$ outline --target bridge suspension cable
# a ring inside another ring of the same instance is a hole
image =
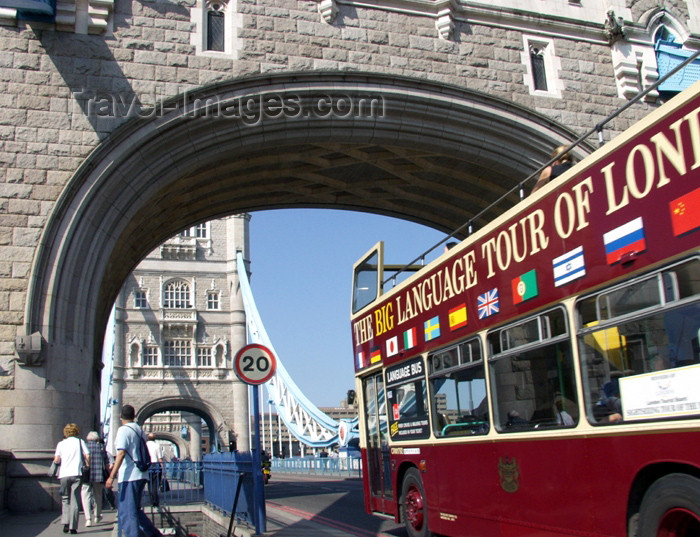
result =
[[[275,408],[278,415],[290,432],[301,442],[310,447],[317,448],[327,447],[340,443],[341,422],[347,423],[347,440],[356,437],[358,419],[336,421],[317,408],[302,392],[287,372],[265,329],[256,306],[248,278],[248,273],[241,252],[237,253],[237,267],[241,291],[245,310],[249,342],[265,345],[277,356],[277,369],[275,375],[266,384],[270,402]]]

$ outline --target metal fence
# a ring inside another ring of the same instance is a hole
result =
[[[190,504],[203,503],[231,518],[231,523],[246,523],[255,527],[255,515],[253,489],[252,454],[247,452],[205,454],[203,462],[196,462],[187,460],[165,463],[163,469],[153,465],[149,471],[149,480],[144,492],[142,504],[153,519],[168,513],[170,507]],[[147,509],[151,506],[159,506],[161,510]]]
[[[184,460],[182,461],[164,463],[162,472],[158,466],[153,465],[149,471],[149,481],[144,491],[144,498],[143,505],[159,505],[163,506],[182,505],[204,501],[204,474],[201,462]]]
[[[187,460],[165,463],[163,470],[156,466],[151,468],[149,483],[145,490],[142,505],[146,506],[157,505],[161,507],[160,513],[167,513],[169,507],[198,503],[205,503],[237,523],[245,523],[256,527],[256,511],[254,501],[254,490],[252,453],[247,452],[205,454],[203,462],[196,462]],[[362,477],[361,459],[352,457],[299,457],[286,459],[273,459],[271,464],[272,478],[276,473],[356,477]]]
[[[327,475],[353,477],[362,477],[362,466],[360,458],[350,457],[294,457],[296,458],[278,459],[280,458],[273,459],[271,468],[273,479],[275,472],[293,474],[293,473],[317,475]]]
[[[248,452],[225,452],[205,455],[203,463],[204,481],[204,499],[207,504],[229,516],[233,513],[235,520],[255,525],[254,495],[253,490],[252,454]]]

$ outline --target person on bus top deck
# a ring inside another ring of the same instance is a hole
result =
[[[535,192],[541,188],[551,180],[562,174],[572,167],[573,164],[572,159],[570,154],[564,152],[567,146],[559,146],[552,152],[551,156],[552,158],[557,157],[555,161],[541,172],[540,176],[531,193]]]

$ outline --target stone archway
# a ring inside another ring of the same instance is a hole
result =
[[[164,433],[160,433],[155,433],[156,440],[162,440],[168,442],[178,449],[173,449],[171,455],[175,455],[182,459],[188,456],[190,456],[188,443],[178,435],[174,434]],[[166,456],[166,460],[170,460],[170,457]]]
[[[65,344],[92,352],[101,335],[107,311],[122,281],[145,253],[188,224],[238,212],[277,207],[318,207],[347,208],[396,216],[451,231],[519,182],[546,160],[552,146],[575,139],[574,133],[533,111],[478,93],[423,81],[375,75],[316,73],[258,77],[215,86],[187,96],[187,104],[173,103],[178,108],[163,116],[128,123],[94,151],[67,186],[48,222],[36,258],[28,297],[26,326],[29,331],[40,330],[49,344]],[[383,111],[375,117],[299,117],[264,119],[253,125],[215,116],[193,118],[197,111],[208,113],[203,103],[234,104],[246,95],[265,95],[307,103],[327,94],[331,99],[352,96],[381,99]],[[477,225],[494,215],[486,214]]]
[[[41,369],[19,368],[15,380],[15,396],[20,400],[32,396],[32,420],[16,415],[11,439],[0,440],[0,448],[42,451],[49,455],[66,421],[98,423],[101,347],[109,311],[123,281],[143,256],[172,234],[196,222],[250,210],[291,207],[341,208],[395,216],[449,231],[473,219],[478,227],[496,214],[488,211],[475,220],[476,215],[548,160],[551,148],[577,139],[572,131],[533,111],[481,93],[422,80],[357,73],[284,73],[237,80],[205,88],[166,103],[149,118],[130,120],[93,151],[66,186],[49,217],[35,254],[27,293],[24,331],[28,334],[39,332],[44,340]],[[352,103],[357,114],[349,114],[338,102]],[[506,207],[519,201],[513,194],[503,200]],[[231,117],[245,108],[248,119]],[[330,113],[319,104],[330,101]],[[592,148],[578,150],[579,157]]]
[[[217,408],[206,400],[180,397],[163,397],[150,400],[145,393],[145,401],[134,400],[137,409],[136,421],[142,425],[147,419],[160,412],[167,411],[182,411],[194,414],[205,421],[208,427],[212,445],[224,443],[227,447],[231,431],[227,428],[225,417]],[[189,454],[191,450],[181,438],[176,437],[176,442],[180,449],[180,454]],[[172,435],[158,433],[157,430],[154,434],[166,437],[172,441]]]

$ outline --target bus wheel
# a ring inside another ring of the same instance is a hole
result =
[[[645,494],[640,507],[639,526],[638,537],[692,537],[700,535],[700,479],[684,474],[670,474],[656,481]]]
[[[427,509],[422,482],[418,469],[412,468],[406,472],[402,487],[402,494],[401,513],[404,524],[410,537],[429,537],[433,534],[428,530]]]

